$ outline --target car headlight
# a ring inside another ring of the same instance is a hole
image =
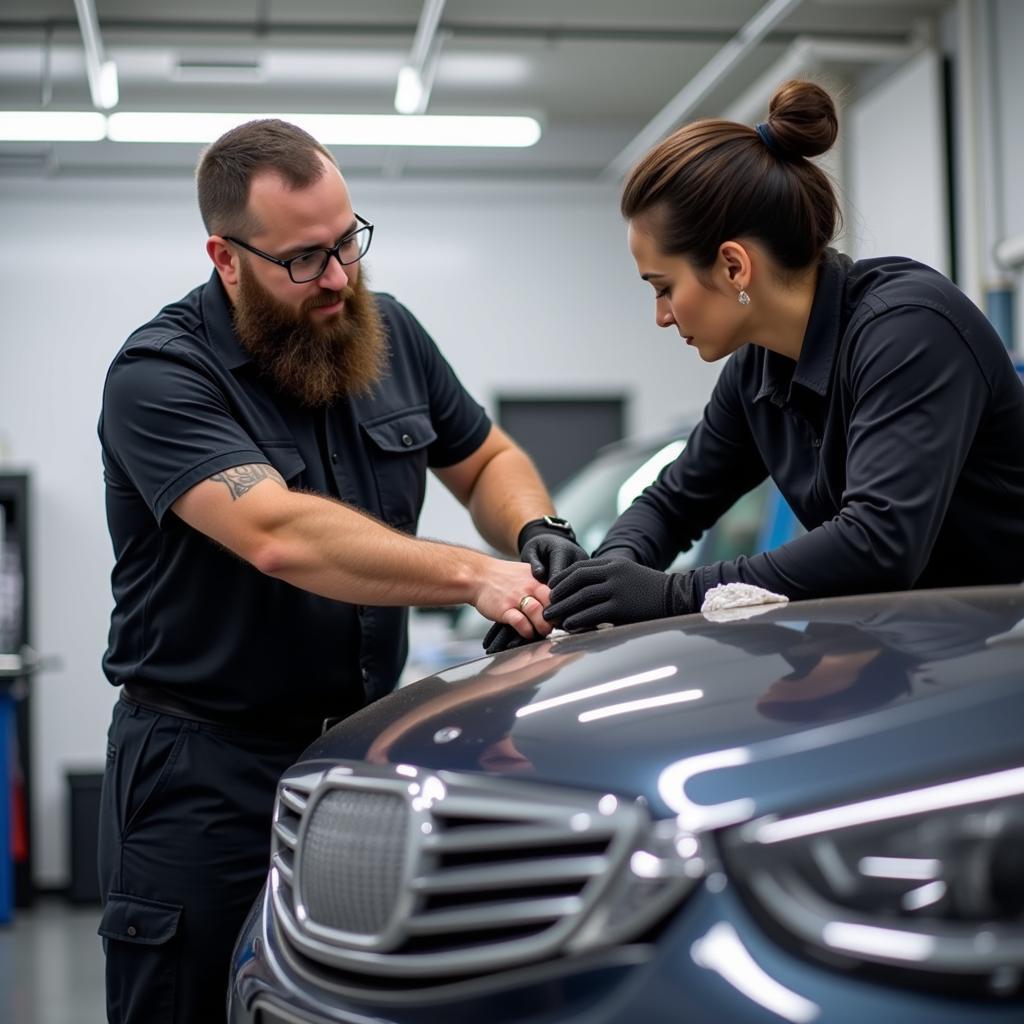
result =
[[[735,829],[726,837],[725,850],[732,871],[769,918],[831,962],[880,964],[942,979],[951,984],[982,980],[993,992],[1013,992],[1019,989],[1024,953],[1024,769],[1014,769],[784,818],[766,816]]]

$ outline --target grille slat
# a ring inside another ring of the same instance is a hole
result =
[[[532,825],[548,824],[564,828],[565,808],[509,796],[496,803],[492,796],[469,793],[455,793],[450,791],[444,801],[435,808],[435,815],[442,822],[451,819],[465,819],[472,822],[489,823],[494,827],[505,825],[516,827],[521,824]]]
[[[292,864],[290,858],[287,859],[283,856],[281,850],[272,855],[272,864],[277,867],[284,880],[291,886],[294,880],[294,874]]]
[[[579,843],[591,843],[597,838],[610,837],[610,830],[596,831],[567,836],[564,827],[524,825],[515,826],[492,826],[480,825],[464,827],[448,832],[440,832],[427,836],[423,842],[423,849],[442,854],[526,849],[532,847],[553,847],[560,844],[572,843],[575,837]]]
[[[295,850],[298,840],[297,830],[292,823],[284,819],[280,819],[274,822],[273,829],[275,835],[289,848]]]
[[[505,863],[443,869],[433,874],[415,878],[411,884],[414,891],[423,894],[433,894],[466,892],[561,882],[583,882],[604,872],[608,866],[607,858],[599,856],[572,856],[532,861]]]
[[[304,812],[308,803],[308,793],[303,793],[296,789],[291,787],[282,787],[280,791],[280,797],[281,803],[295,813],[301,816]]]
[[[450,910],[424,912],[411,917],[406,925],[411,935],[433,935],[461,931],[482,930],[528,924],[537,924],[566,917],[579,911],[581,903],[578,897],[564,897],[521,900],[514,902],[494,902]]]

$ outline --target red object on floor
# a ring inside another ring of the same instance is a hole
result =
[[[11,795],[11,857],[14,862],[19,864],[28,862],[28,838],[27,811],[23,781],[19,776],[12,780]]]
[[[12,737],[10,775],[10,853],[12,861],[17,864],[26,863],[28,859],[28,824],[24,776],[20,761],[16,738]]]

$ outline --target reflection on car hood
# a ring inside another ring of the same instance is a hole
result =
[[[1024,718],[1024,587],[1002,587],[839,598],[743,610],[748,617],[725,622],[695,615],[559,638],[461,665],[401,689],[332,729],[308,749],[306,757],[356,759],[506,775],[646,797],[656,815],[675,813],[698,830],[757,813],[790,810],[826,798],[830,801],[1007,766],[1020,757],[1020,723]]]

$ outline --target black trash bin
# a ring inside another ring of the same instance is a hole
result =
[[[75,903],[101,903],[98,876],[97,849],[100,796],[103,777],[103,771],[90,772],[68,772],[70,822],[69,827],[70,881],[68,892],[68,900]]]

